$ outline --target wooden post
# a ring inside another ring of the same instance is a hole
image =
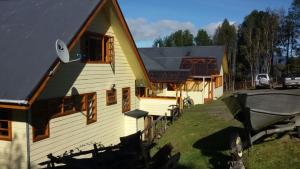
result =
[[[182,84],[180,87],[180,103],[179,105],[180,111],[181,114],[183,109],[182,96]]]
[[[178,93],[178,89],[176,84],[175,83],[176,93],[176,101],[177,103]]]
[[[213,100],[214,89],[213,84],[213,77],[211,77],[211,83],[210,81],[211,85],[211,100]]]
[[[203,105],[204,103],[205,98],[204,100],[205,97],[205,79],[203,76],[202,83],[203,83],[202,86],[202,95]]]
[[[154,133],[153,132],[153,128],[151,127],[149,129],[149,143],[151,143],[152,142]],[[150,126],[152,125],[153,121],[153,116],[150,116]]]
[[[167,124],[167,114],[165,114],[164,121],[165,122],[164,125],[164,132],[166,132]]]

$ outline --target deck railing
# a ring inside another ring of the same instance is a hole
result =
[[[167,128],[167,122],[168,124],[167,116],[160,116],[153,120],[153,117],[148,117],[148,121],[150,121],[148,125],[142,132],[143,135],[144,133],[144,140],[149,144],[154,143],[152,142],[156,139],[159,139],[165,132]]]

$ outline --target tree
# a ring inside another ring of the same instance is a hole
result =
[[[164,47],[164,43],[162,38],[158,38],[154,40],[153,48],[154,47]]]
[[[208,46],[212,44],[212,41],[205,30],[203,29],[199,29],[201,30],[198,30],[197,36],[196,36],[194,40],[195,40],[195,44],[199,46]]]
[[[295,56],[299,52],[300,44],[299,45],[300,41],[300,0],[294,0],[289,11],[289,16],[290,14],[294,24],[294,29],[292,35],[292,42],[291,47],[292,49],[291,54]]]
[[[286,13],[281,12],[280,17],[280,32],[278,36],[279,38],[279,47],[281,47],[282,53],[285,53],[285,57],[286,65],[287,66],[290,57],[296,56],[299,49],[300,26],[300,0],[294,0],[286,15],[284,14]]]
[[[261,39],[262,43],[260,50],[261,54],[261,66],[262,64],[260,71],[262,72],[271,73],[272,75],[272,70],[274,57],[274,53],[277,43],[276,43],[278,38],[277,35],[278,35],[279,27],[279,17],[276,12],[269,9],[267,11],[262,13],[260,24],[261,26],[262,35]]]
[[[237,38],[237,31],[234,25],[230,25],[229,21],[226,19],[225,19],[222,24],[222,25],[218,27],[213,37],[213,43],[216,45],[224,45],[227,53],[227,59],[229,67],[229,70],[228,75],[225,79],[225,84],[227,89],[232,88],[230,89],[234,90],[235,81],[236,65],[236,58]]]
[[[175,32],[163,38],[164,39],[159,38],[155,40],[153,46],[157,46],[158,43],[160,46],[161,47],[166,47],[183,46],[193,46],[194,44],[194,40],[193,42],[194,37],[192,33],[188,30],[179,30]]]
[[[276,44],[277,39],[279,24],[279,19],[278,15],[274,12],[270,10],[264,11],[259,11],[253,10],[249,15],[245,17],[244,21],[241,26],[240,31],[240,44],[239,49],[240,53],[240,57],[245,57],[245,58],[249,64],[252,83],[254,87],[254,79],[256,74],[261,73],[270,73],[273,61],[274,53],[277,43]]]

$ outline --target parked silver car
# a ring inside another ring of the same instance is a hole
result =
[[[256,74],[255,83],[255,87],[258,88],[270,88],[274,87],[272,85],[272,78],[267,74],[258,74],[257,76]]]
[[[283,88],[292,87],[300,87],[300,74],[298,73],[299,74],[295,73],[289,73],[291,74],[286,74],[283,78]]]

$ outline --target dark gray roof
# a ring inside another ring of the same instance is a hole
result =
[[[166,83],[181,84],[187,80],[190,75],[191,72],[190,69],[182,69],[178,70],[150,70],[148,73],[149,78],[151,82],[156,83]]]
[[[224,46],[190,46],[188,47],[166,47],[156,48],[158,47],[150,48],[139,48],[139,52],[142,58],[144,63],[147,70],[147,71],[154,70],[176,70],[180,69],[180,65],[182,58],[186,56],[193,57],[212,57],[216,58],[217,62],[218,69],[220,70],[223,56],[224,56],[225,48]]]
[[[6,0],[4,1],[0,1],[0,9],[1,13],[0,18],[0,59],[0,99],[23,100],[29,97],[57,58],[55,47],[55,42],[58,38],[64,41],[68,44],[84,23],[85,21],[95,8],[102,0],[44,0]]]
[[[129,112],[126,112],[125,115],[128,116],[135,118],[139,118],[144,117],[148,115],[148,112],[137,109],[134,110]]]

